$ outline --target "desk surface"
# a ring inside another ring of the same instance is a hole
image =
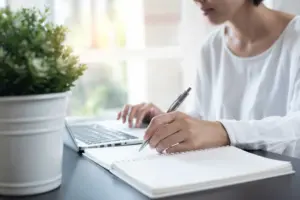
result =
[[[129,199],[140,200],[149,199],[137,191],[111,174],[106,170],[97,165],[93,162],[84,157],[79,155],[74,151],[65,146],[64,150],[63,173],[63,182],[60,188],[44,194],[40,195],[24,197],[0,197],[0,200],[15,200],[19,199],[24,200],[97,200],[101,199],[110,200]],[[271,200],[280,200],[284,199],[293,200],[300,200],[300,160],[269,153],[261,152],[253,152],[256,154],[271,158],[283,160],[292,161],[296,174],[282,177],[259,181],[212,190],[187,195],[183,195],[165,199],[174,200],[199,200],[203,199],[208,200],[233,200],[237,199],[250,200],[256,199]]]

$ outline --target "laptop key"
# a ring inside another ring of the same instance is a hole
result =
[[[130,135],[118,130],[109,129],[98,125],[94,125],[89,127],[85,126],[81,126],[77,125],[78,126],[73,126],[72,125],[71,130],[76,138],[86,143],[87,144],[92,144],[110,142],[124,140],[133,139],[137,138],[137,137]]]

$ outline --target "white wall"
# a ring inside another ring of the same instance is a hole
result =
[[[267,5],[274,9],[279,10],[293,14],[298,15],[300,14],[300,1],[298,0],[266,0],[266,5]]]

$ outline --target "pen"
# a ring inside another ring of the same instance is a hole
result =
[[[189,94],[190,90],[191,92],[191,87],[190,87],[180,95],[171,105],[167,111],[167,113],[175,111],[183,102]],[[149,142],[151,138],[151,136],[148,140],[144,141],[139,150],[140,151],[146,147],[146,144],[147,146]]]

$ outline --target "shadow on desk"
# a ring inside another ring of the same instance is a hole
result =
[[[142,200],[149,199],[140,193],[127,184],[120,180],[109,172],[86,158],[81,156],[71,149],[65,146],[64,150],[63,173],[63,182],[60,188],[44,194],[25,197],[0,197],[0,200],[15,200],[19,199],[26,200]],[[300,160],[282,156],[275,154],[257,151],[258,152],[251,152],[265,157],[282,160],[291,161],[297,174],[258,181],[242,184],[191,194],[172,197],[163,199],[178,200],[247,200],[281,200],[285,199],[290,200],[300,200]]]

